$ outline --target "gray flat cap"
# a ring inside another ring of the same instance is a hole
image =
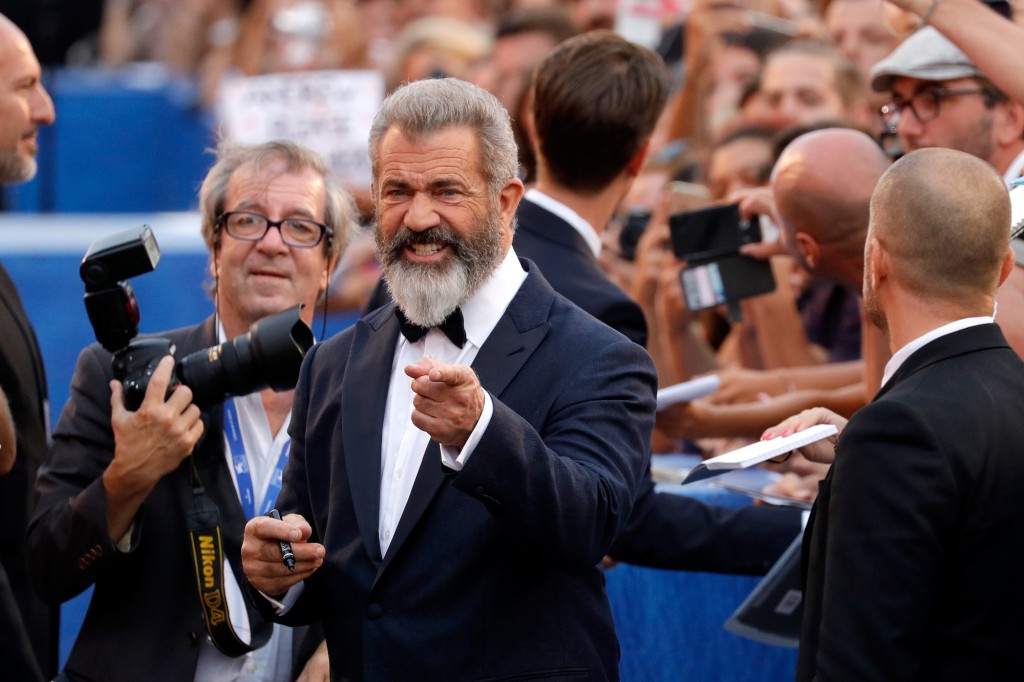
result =
[[[874,66],[870,73],[870,83],[873,90],[880,92],[889,92],[895,77],[901,76],[924,80],[939,81],[984,75],[964,53],[932,27],[928,26],[921,29],[908,36],[893,52]]]

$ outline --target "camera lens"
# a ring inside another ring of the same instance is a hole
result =
[[[301,305],[264,318],[252,325],[248,333],[214,347],[195,352],[182,359],[176,369],[182,383],[192,390],[194,403],[202,408],[224,401],[229,396],[243,395],[269,387],[277,391],[294,389],[303,358],[313,343],[312,331],[299,317]]]

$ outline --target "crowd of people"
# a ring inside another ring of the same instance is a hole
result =
[[[104,67],[153,60],[195,79],[207,105],[225,77],[289,71],[370,68],[384,73],[388,91],[369,132],[371,189],[345,187],[317,151],[284,139],[251,146],[223,142],[197,196],[214,309],[194,326],[165,332],[178,357],[234,339],[263,317],[296,308],[307,325],[322,301],[362,310],[358,323],[309,350],[291,391],[261,390],[204,403],[177,374],[171,357],[153,365],[138,406],[130,410],[111,349],[96,343],[80,352],[69,397],[51,431],[45,372],[28,316],[5,269],[0,271],[0,498],[6,515],[0,552],[0,650],[8,672],[23,680],[618,679],[618,647],[602,571],[618,562],[668,569],[760,575],[803,533],[803,623],[796,679],[963,680],[1015,678],[1014,643],[1023,630],[1004,616],[1024,604],[1024,588],[1016,578],[1024,471],[1017,406],[1024,395],[1024,241],[1012,236],[1010,191],[1024,174],[1024,92],[1011,49],[1024,39],[1024,8],[974,0],[809,0],[664,3],[661,42],[647,48],[611,30],[626,3],[585,1],[121,0],[104,2],[94,35],[80,38],[71,53]],[[655,488],[654,464],[661,453],[715,454],[824,423],[840,433],[768,464],[772,497],[814,502],[812,512],[757,503],[731,510]],[[57,118],[32,41],[39,22],[17,24],[0,14],[0,184],[24,183],[36,173],[37,131]],[[705,262],[681,258],[673,216],[728,204],[761,235]],[[732,292],[728,258],[770,273],[770,292],[698,304],[693,282],[713,268],[709,292]],[[58,670],[56,632],[60,604],[92,586],[93,597],[69,656]],[[711,395],[657,410],[656,390],[709,373],[720,381]]]

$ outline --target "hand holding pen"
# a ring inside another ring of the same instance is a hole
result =
[[[251,585],[266,595],[283,595],[289,588],[308,577],[322,564],[326,552],[322,544],[308,541],[313,529],[301,515],[289,514],[283,519],[277,510],[273,510],[265,516],[257,516],[246,524],[241,552],[243,569]]]

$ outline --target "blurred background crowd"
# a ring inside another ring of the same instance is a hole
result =
[[[710,397],[661,413],[654,451],[712,456],[758,438],[764,429],[804,407],[821,404],[848,416],[874,394],[886,356],[871,356],[883,344],[862,323],[859,290],[864,223],[849,246],[846,222],[866,200],[856,167],[851,170],[849,197],[796,182],[796,191],[833,200],[829,206],[776,205],[785,186],[769,187],[782,150],[799,134],[838,126],[868,135],[890,159],[917,146],[970,146],[954,135],[930,141],[910,127],[933,120],[958,93],[933,89],[899,93],[893,80],[872,83],[872,69],[911,36],[920,36],[921,14],[881,0],[172,0],[0,0],[0,11],[26,32],[44,68],[44,83],[55,99],[57,121],[40,132],[40,173],[32,183],[3,190],[4,212],[102,213],[195,211],[197,185],[212,161],[207,151],[222,133],[219,115],[229,83],[251,76],[354,69],[378,74],[386,94],[405,81],[448,76],[468,80],[493,92],[511,113],[520,143],[521,174],[527,185],[536,180],[536,158],[531,144],[529,88],[533,69],[560,41],[583,32],[610,28],[657,51],[671,74],[671,93],[651,137],[647,159],[607,225],[594,225],[601,238],[601,269],[645,312],[649,349],[664,387],[710,371],[719,374],[722,387]],[[670,237],[668,215],[725,202],[738,202],[745,212],[761,214],[766,245],[754,254],[771,262],[776,284],[772,293],[746,299],[735,309],[688,310]],[[327,307],[346,324],[363,310],[380,277],[368,231],[351,244],[331,286]],[[793,457],[777,466],[776,492],[812,499],[822,467]],[[1016,131],[1008,134],[1005,176],[1020,176],[1024,121],[1016,104]],[[59,410],[74,356],[59,364],[47,359],[54,409]],[[776,209],[825,224],[818,232],[777,224]],[[368,184],[352,184],[365,227],[372,221]],[[1024,23],[1024,0],[1012,0],[995,8]],[[827,160],[841,188],[844,158],[838,151]],[[992,86],[990,111],[1015,97]],[[965,149],[996,165],[997,150]],[[999,74],[969,75],[987,87]],[[154,99],[145,105],[130,105],[141,94]],[[759,202],[774,190],[774,204]]]

